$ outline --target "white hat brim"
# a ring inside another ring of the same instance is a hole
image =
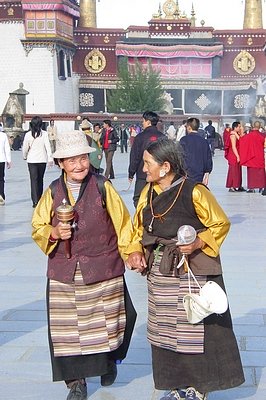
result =
[[[88,145],[84,145],[84,146],[73,149],[56,150],[52,155],[52,157],[58,159],[63,158],[67,158],[76,156],[84,154],[88,154],[96,151],[96,149]]]

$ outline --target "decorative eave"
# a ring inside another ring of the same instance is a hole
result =
[[[35,48],[45,48],[49,51],[51,52],[51,56],[53,56],[61,50],[63,49],[66,53],[68,55],[72,58],[76,50],[76,46],[71,43],[72,42],[67,43],[67,42],[56,39],[56,40],[24,40],[22,38],[21,42],[23,46],[23,47],[27,57],[31,51]]]
[[[116,56],[133,57],[163,58],[189,57],[194,58],[212,58],[216,56],[223,57],[223,45],[203,46],[186,44],[182,45],[168,46],[162,46],[160,47],[147,44],[140,44],[132,45],[120,43],[117,43],[116,48]]]
[[[74,31],[74,39],[76,43],[82,44],[86,44],[90,45],[91,43],[91,39],[95,40],[100,39],[106,44],[106,45],[111,43],[115,44],[117,40],[123,40],[125,37],[125,31],[123,30],[107,29],[75,28]],[[98,42],[97,45],[99,45]]]
[[[250,88],[256,89],[257,85],[256,80],[251,78],[248,80],[238,79],[236,78],[229,81],[225,79],[197,80],[189,79],[180,79],[176,80],[170,79],[166,80],[162,80],[162,84],[163,88],[168,89],[187,89],[210,90],[247,90]],[[103,89],[115,89],[118,81],[117,77],[112,79],[110,77],[100,80],[96,78],[89,78],[81,74],[77,74],[79,77],[79,87],[84,88],[90,89],[94,88]]]
[[[67,0],[59,0],[55,3],[49,3],[42,0],[21,0],[23,12],[24,11],[62,11],[66,13],[71,15],[76,18],[79,18],[80,16],[79,6]]]
[[[12,22],[22,21],[23,17],[22,12],[21,0],[12,0],[14,1],[10,1],[2,2],[0,4],[0,23],[7,22],[9,23]]]

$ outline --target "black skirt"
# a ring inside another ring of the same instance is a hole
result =
[[[100,353],[88,355],[71,356],[61,357],[54,357],[53,346],[50,333],[49,320],[49,279],[47,285],[47,293],[46,298],[47,302],[48,324],[48,335],[52,369],[53,381],[69,381],[88,377],[101,376],[108,372],[109,360],[123,360],[126,356],[128,350],[134,327],[137,315],[129,294],[125,281],[124,282],[125,303],[126,317],[126,324],[123,343],[114,351],[106,353]]]
[[[152,345],[152,355],[153,375],[156,389],[161,390],[171,390],[177,388],[195,387],[200,392],[208,392],[227,389],[241,385],[245,381],[237,342],[233,331],[230,311],[229,309],[222,315],[212,314],[204,320],[205,335],[204,338],[204,354],[189,354],[179,353],[163,349],[156,346]],[[206,280],[214,280],[224,289],[224,285],[222,276],[208,276]]]

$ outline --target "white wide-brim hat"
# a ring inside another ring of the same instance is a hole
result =
[[[219,314],[223,314],[227,310],[228,306],[228,302],[227,297],[224,291],[216,282],[212,281],[208,281],[200,290],[199,294],[195,294],[191,293],[184,296],[183,300],[183,304],[186,312],[188,321],[192,324],[198,323],[210,315],[214,313]]]
[[[63,132],[58,132],[56,139],[56,151],[52,155],[52,157],[57,159],[77,156],[83,154],[93,153],[96,149],[92,148],[88,143],[85,133],[79,130],[73,130],[75,131]]]

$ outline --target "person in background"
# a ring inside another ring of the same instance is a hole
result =
[[[42,196],[34,212],[32,220],[32,237],[41,250],[48,256],[47,287],[48,332],[53,376],[53,381],[64,381],[69,389],[67,400],[87,400],[87,391],[86,378],[100,376],[102,386],[111,386],[117,377],[117,363],[126,357],[136,318],[136,313],[128,293],[124,277],[125,268],[124,259],[124,251],[130,239],[132,228],[130,215],[121,198],[109,181],[90,172],[90,163],[88,155],[94,152],[81,129],[71,132],[59,132],[57,138],[56,151],[53,155],[62,172],[61,177],[53,182]],[[74,208],[73,220],[68,223],[61,223],[56,210],[64,200]],[[101,180],[104,186],[104,192],[98,184]],[[106,203],[103,207],[103,195]]]
[[[130,154],[130,159],[128,171],[128,179],[130,184],[133,180],[133,179],[136,174],[136,179],[133,198],[133,203],[136,208],[142,190],[146,184],[146,175],[143,171],[143,154],[145,149],[150,142],[157,141],[160,137],[164,137],[164,134],[158,130],[157,126],[159,119],[158,114],[151,111],[147,111],[143,113],[142,120],[143,131],[138,134],[135,138]]]
[[[120,138],[120,147],[121,153],[124,153],[124,149],[127,154],[128,147],[128,143],[129,135],[128,130],[123,122],[120,126],[120,130],[119,134]]]
[[[188,176],[188,178],[194,182],[203,182],[207,187],[209,179],[209,175],[211,172],[213,167],[212,154],[207,141],[198,134],[198,131],[200,123],[199,119],[195,118],[189,118],[186,123],[187,135],[181,138],[179,142],[184,150],[184,158],[185,166]]]
[[[134,230],[131,242],[125,252],[129,255],[126,263],[129,268],[147,275],[148,293],[148,340],[151,346],[153,377],[156,389],[170,391],[160,400],[206,400],[208,392],[223,390],[241,385],[245,381],[236,339],[233,330],[229,307],[223,314],[212,314],[194,324],[189,323],[183,304],[183,296],[189,292],[188,275],[183,266],[177,268],[182,255],[186,255],[191,269],[202,287],[209,280],[216,282],[225,291],[220,258],[220,248],[228,233],[230,226],[230,222],[213,195],[204,185],[195,183],[186,178],[186,172],[183,167],[182,152],[179,144],[164,138],[149,144],[144,152],[144,169],[148,183],[142,191],[134,219]],[[177,231],[183,225],[190,225],[196,230],[197,236],[191,244],[185,245],[177,244]],[[195,285],[192,290],[194,294],[198,293],[199,288]]]
[[[8,169],[11,168],[11,152],[8,138],[6,134],[3,130],[0,130],[0,206],[3,206],[5,203],[5,171],[6,165]]]
[[[186,135],[186,120],[184,120],[183,119],[182,124],[179,128],[177,132],[176,139],[177,142],[180,141],[181,138]]]
[[[165,129],[164,124],[162,119],[159,119],[157,124],[156,126],[158,130],[159,131],[164,134],[165,134]]]
[[[51,122],[50,123],[47,129],[48,136],[50,143],[52,153],[55,152],[56,149],[55,144],[56,142],[57,128],[53,119],[49,121]]]
[[[225,149],[225,142],[226,144],[230,136],[231,129],[230,124],[226,123],[225,126],[223,133],[222,132],[223,143],[224,151]]]
[[[93,148],[95,151],[90,153],[89,155],[90,163],[90,168],[91,172],[98,174],[100,173],[100,166],[102,158],[102,150],[99,141],[95,141],[93,138],[93,132],[92,128],[93,128],[87,119],[84,119],[80,125],[80,129],[85,133],[89,146]]]
[[[17,134],[14,139],[13,142],[12,149],[15,151],[21,150],[22,144],[22,138],[20,134]]]
[[[113,157],[115,152],[117,148],[117,144],[119,141],[119,137],[116,131],[112,125],[110,120],[108,119],[103,121],[103,127],[102,134],[100,140],[101,145],[105,155],[106,163],[105,177],[108,179],[115,179],[115,177],[113,165]]]
[[[212,121],[210,120],[209,119],[208,124],[204,129],[206,133],[206,138],[211,150],[212,156],[214,156],[215,152],[215,139],[216,135],[214,126],[212,125]]]
[[[43,183],[44,175],[46,168],[47,164],[52,167],[53,161],[49,139],[46,131],[42,130],[42,126],[43,122],[39,116],[34,116],[30,123],[30,130],[26,133],[23,141],[22,152],[24,160],[27,160],[29,173],[30,177],[32,205],[34,209],[42,195],[43,191]]]
[[[242,171],[240,163],[239,146],[239,140],[241,136],[241,125],[239,121],[235,121],[232,125],[232,129],[229,136],[228,136],[224,145],[225,147],[225,151],[224,155],[228,162],[228,170],[226,182],[226,188],[229,188],[229,192],[240,192],[245,191],[242,185]]]
[[[132,148],[135,138],[137,135],[136,127],[135,125],[131,125],[129,128],[130,137],[129,139],[130,147]]]
[[[99,143],[99,147],[100,145],[100,139],[102,132],[101,124],[100,123],[97,123],[93,124],[93,132],[92,136],[95,141]]]
[[[252,129],[252,127],[250,123],[245,123],[244,128],[244,134],[246,134],[250,133],[250,132]]]
[[[206,133],[204,129],[203,130],[203,126],[202,122],[200,122],[198,131],[198,135],[204,139],[206,139]]]
[[[174,127],[174,122],[170,122],[170,124],[167,130],[166,131],[167,137],[172,140],[176,140],[176,131],[177,133],[175,126]]]
[[[264,134],[260,132],[261,124],[259,121],[255,121],[253,125],[253,129],[247,134],[240,138],[240,146],[239,150],[240,156],[240,164],[247,167],[247,193],[254,193],[256,188],[262,191],[266,186],[265,159],[266,138]]]

